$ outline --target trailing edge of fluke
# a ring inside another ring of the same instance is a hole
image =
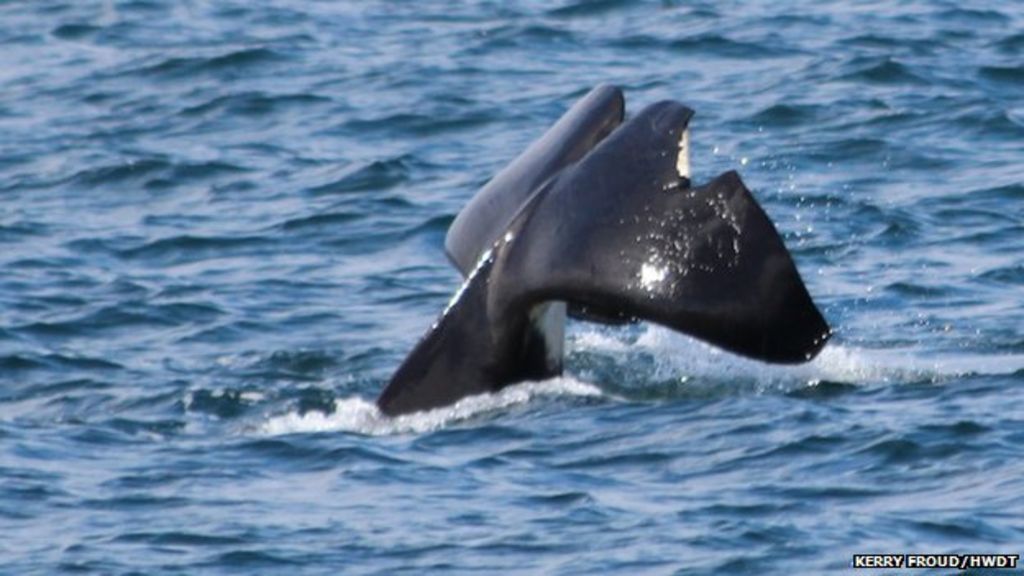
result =
[[[812,300],[777,230],[736,173],[729,171],[698,187],[690,184],[688,123],[694,111],[672,100],[652,104],[627,121],[624,116],[624,97],[618,88],[600,85],[581,99],[553,127],[480,190],[455,219],[446,237],[446,252],[466,280],[443,313],[400,366],[376,402],[384,414],[397,415],[445,406],[471,395],[496,391],[514,382],[555,376],[562,371],[564,326],[567,315],[604,322],[652,321],[738,354],[768,362],[795,363],[811,360],[827,342],[831,330]]]

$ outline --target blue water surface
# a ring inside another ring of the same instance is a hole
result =
[[[0,1],[0,571],[7,574],[815,574],[847,570],[853,553],[874,552],[1024,552],[1024,4],[941,0],[728,2],[581,0],[494,2],[68,0]],[[372,399],[460,283],[443,254],[444,233],[468,197],[599,82],[623,86],[630,111],[664,98],[679,99],[698,111],[691,125],[695,181],[737,168],[780,229],[808,286],[837,333],[820,357],[800,367],[769,366],[731,356],[657,327],[570,325],[567,374],[430,413],[389,420],[375,411]]]

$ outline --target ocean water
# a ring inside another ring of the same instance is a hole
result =
[[[13,0],[0,6],[0,574],[817,574],[847,570],[855,552],[1024,552],[1024,6],[1018,2],[771,2],[595,1],[515,2]],[[578,98],[601,82],[620,85],[633,112],[658,99],[679,99],[698,111],[691,127],[696,182],[736,167],[775,222],[836,335],[818,359],[806,365],[783,368],[740,359],[654,326],[570,325],[566,376],[519,385],[434,412],[389,419],[374,410],[374,396],[460,284],[443,254],[443,235],[462,204]]]

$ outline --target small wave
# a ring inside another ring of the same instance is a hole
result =
[[[622,0],[591,0],[583,2],[577,1],[549,10],[548,14],[553,17],[562,18],[584,17],[601,15],[627,7],[631,4]]]
[[[451,110],[439,110],[416,113],[403,112],[367,118],[356,118],[346,121],[333,130],[354,135],[380,134],[404,137],[413,136],[422,137],[473,129],[488,125],[494,120],[491,112],[469,109],[453,109]]]
[[[1024,118],[1017,117],[1015,113],[1001,107],[979,106],[967,107],[964,111],[952,117],[953,126],[962,130],[964,134],[980,139],[1002,142],[1010,141],[1015,143],[1024,137]]]
[[[145,76],[153,76],[176,79],[196,74],[213,73],[211,74],[240,73],[245,70],[280,62],[286,60],[285,56],[278,52],[268,48],[259,47],[242,49],[210,57],[194,56],[183,56],[171,57],[154,64],[140,68],[133,72]]]
[[[264,394],[252,390],[237,388],[221,388],[212,390],[200,389],[189,391],[184,397],[184,407],[190,412],[206,414],[225,419],[236,417],[246,412],[251,406],[265,399]]]
[[[1021,50],[1024,50],[1024,33],[1016,33],[1001,39],[996,42],[995,45],[999,51],[1003,52],[1003,53],[1015,56],[1019,54]]]
[[[737,40],[717,34],[701,34],[676,40],[669,43],[671,49],[687,54],[707,54],[725,58],[752,59],[761,59],[793,55],[793,51],[781,45],[758,42],[749,42]]]
[[[284,231],[288,231],[333,229],[360,219],[365,218],[365,215],[357,212],[329,212],[291,218],[276,225],[276,227]]]
[[[183,109],[180,114],[184,116],[201,116],[209,113],[220,112],[230,115],[251,116],[262,116],[276,112],[286,108],[298,108],[307,109],[312,106],[332,102],[329,98],[311,94],[294,93],[290,94],[272,94],[257,91],[219,96],[200,104]]]
[[[817,121],[821,117],[822,107],[814,105],[780,104],[776,104],[754,114],[750,119],[760,125],[785,127],[805,124]]]
[[[909,66],[895,59],[887,58],[881,61],[871,59],[859,58],[851,62],[850,66],[856,69],[846,75],[842,79],[857,81],[864,81],[870,83],[887,85],[898,84],[921,84],[926,83],[925,79],[911,71]]]
[[[544,44],[554,45],[573,41],[575,37],[571,31],[539,24],[504,24],[491,28],[481,33],[485,40],[481,45],[474,48],[475,51],[498,49],[508,47]]]
[[[405,238],[412,238],[421,236],[425,236],[429,237],[434,236],[443,239],[455,217],[453,214],[446,214],[430,218],[401,234]]]
[[[936,15],[939,20],[960,24],[969,23],[980,25],[996,25],[1007,24],[1011,22],[1011,18],[1001,12],[990,9],[975,9],[958,7],[948,9],[941,12]]]
[[[979,75],[984,79],[992,81],[1014,85],[1020,85],[1024,84],[1024,65],[1016,66],[984,66],[979,69]]]
[[[63,40],[79,40],[92,35],[102,29],[92,24],[64,24],[59,26],[51,32],[56,37]]]
[[[944,43],[939,38],[907,38],[903,35],[875,33],[862,34],[839,40],[839,44],[877,54],[906,53],[921,55],[928,55],[944,47]]]
[[[978,189],[970,191],[970,196],[979,200],[989,200],[994,201],[998,206],[1002,201],[1015,202],[1024,200],[1024,183],[1017,183],[997,187]]]
[[[985,271],[976,277],[984,282],[996,285],[1001,284],[1015,285],[1024,287],[1024,265],[1013,265],[998,267]]]
[[[319,379],[327,371],[335,366],[339,361],[331,354],[322,350],[278,350],[266,355],[257,355],[253,357],[222,357],[218,359],[219,363],[233,364],[232,369],[249,377],[256,378],[303,380]]]
[[[215,561],[211,561],[210,565],[252,568],[277,568],[281,566],[300,564],[300,562],[286,557],[260,551],[248,550],[239,550],[225,553],[218,556]]]
[[[123,159],[113,164],[82,170],[71,176],[68,181],[72,183],[88,187],[111,186],[147,179],[147,185],[165,183],[169,185],[179,184],[183,182],[236,174],[244,172],[246,168],[218,161],[182,162],[174,162],[160,158]]]
[[[143,177],[152,173],[166,170],[170,168],[171,164],[165,160],[153,158],[145,158],[141,159],[131,159],[111,165],[85,169],[73,175],[71,181],[76,184],[90,187],[123,182]]]
[[[0,224],[0,242],[21,242],[27,237],[40,237],[44,236],[50,231],[51,227],[44,223],[23,221],[6,224]]]
[[[133,247],[118,251],[118,256],[128,260],[136,259],[181,262],[192,262],[211,257],[264,247],[269,243],[266,238],[258,236],[233,237],[229,236],[198,236],[187,234],[158,239]]]
[[[260,431],[264,434],[272,436],[297,433],[334,432],[351,432],[369,435],[385,435],[429,432],[472,417],[527,403],[538,397],[563,396],[595,397],[603,395],[597,387],[568,377],[562,377],[549,380],[512,385],[492,394],[484,394],[465,398],[451,406],[391,418],[381,413],[376,404],[361,397],[355,397],[336,400],[332,415],[314,411],[303,414],[292,412],[271,418],[263,424]]]
[[[47,321],[37,321],[17,328],[19,333],[48,338],[71,338],[116,333],[126,333],[130,331],[149,328],[160,329],[174,327],[173,322],[156,313],[151,309],[116,306],[106,306],[77,316]]]
[[[141,543],[159,546],[221,546],[246,544],[245,540],[240,537],[209,534],[181,531],[172,531],[168,532],[127,532],[114,537],[114,542]]]
[[[340,177],[330,182],[312,188],[307,191],[314,196],[359,192],[388,190],[404,183],[409,179],[411,168],[412,158],[405,156],[378,160],[347,168]]]

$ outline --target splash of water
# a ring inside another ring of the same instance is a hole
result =
[[[655,380],[710,381],[718,385],[726,382],[738,387],[745,383],[752,384],[759,390],[791,390],[798,387],[815,386],[824,381],[856,385],[893,384],[927,381],[936,383],[970,374],[1010,374],[1024,366],[1024,355],[968,355],[925,358],[913,350],[878,350],[858,348],[832,342],[811,362],[797,365],[768,364],[732,354],[660,326],[646,325],[631,332],[588,325],[573,332],[569,349],[573,352],[605,354],[616,358],[620,363],[638,365],[626,357],[637,354],[647,354],[652,360],[647,378]]]
[[[830,382],[858,385],[881,385],[928,381],[937,383],[969,373],[1006,373],[1004,364],[1012,371],[1021,365],[1021,359],[1015,356],[1010,363],[992,363],[992,357],[959,359],[955,361],[927,361],[909,353],[863,349],[831,343],[811,362],[799,365],[772,365],[734,355],[659,326],[647,325],[629,333],[589,325],[574,331],[570,339],[570,351],[612,356],[618,363],[630,366],[641,386],[652,381],[676,380],[695,390],[709,387],[760,392],[794,390]],[[272,436],[297,433],[346,432],[370,435],[419,434],[443,428],[452,424],[542,398],[568,396],[612,398],[616,395],[570,375],[537,382],[527,382],[506,387],[499,392],[468,397],[448,407],[394,417],[385,416],[371,400],[356,396],[335,400],[333,413],[293,411],[270,418],[259,427],[260,433]],[[628,356],[645,353],[653,361],[643,369]]]
[[[309,412],[304,414],[292,412],[271,418],[261,426],[260,432],[271,436],[296,433],[327,432],[351,432],[368,435],[417,434],[436,430],[456,422],[463,421],[478,415],[505,409],[512,406],[525,404],[538,397],[576,396],[581,397],[598,397],[603,394],[597,387],[567,376],[538,382],[527,382],[507,387],[496,393],[478,395],[465,398],[450,406],[396,417],[389,417],[380,412],[375,403],[361,397],[352,397],[335,400],[334,413]]]

